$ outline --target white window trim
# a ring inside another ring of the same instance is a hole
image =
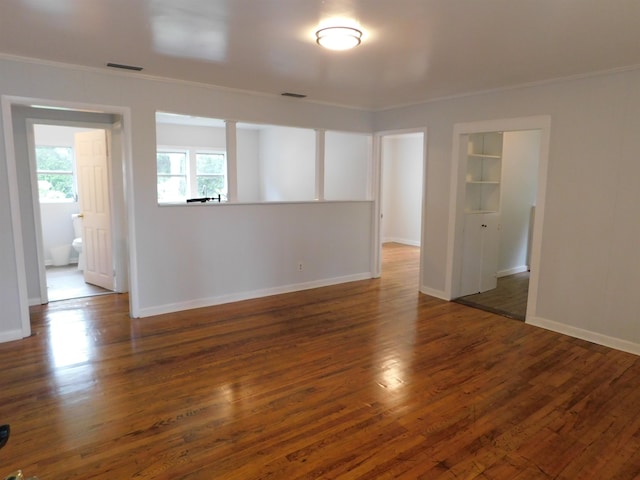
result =
[[[194,181],[194,188],[190,191],[196,193],[195,197],[201,196],[201,193],[197,189],[197,177],[200,176],[204,177],[211,176],[217,176],[213,174],[206,174],[198,175],[196,168],[196,159],[198,154],[208,154],[223,155],[225,163],[224,184],[224,189],[226,197],[225,201],[228,201],[229,180],[227,154],[224,149],[214,149],[208,148],[206,149],[194,149],[190,150],[189,158],[189,162],[192,166],[193,164],[194,172],[193,176],[190,176],[190,181]]]
[[[78,203],[78,188],[77,173],[75,153],[75,147],[68,145],[61,145],[57,144],[53,145],[47,144],[37,144],[35,147],[36,182],[39,174],[49,174],[70,175],[72,178],[73,190],[74,198],[54,199],[49,200],[41,198],[38,191],[38,197],[39,203],[54,204],[59,204]],[[38,169],[37,148],[62,148],[71,150],[72,164],[72,168],[71,172],[65,171],[43,170]]]
[[[197,177],[196,162],[197,154],[220,154],[224,156],[225,160],[225,189],[227,193],[227,199],[223,199],[224,203],[228,202],[229,190],[229,174],[228,155],[225,148],[215,147],[174,146],[166,145],[159,145],[156,149],[156,153],[185,153],[187,158],[186,172],[187,190],[187,198],[199,198],[201,195],[197,187]],[[158,201],[159,204],[169,204],[174,202],[162,202]],[[156,188],[158,175],[156,166]]]

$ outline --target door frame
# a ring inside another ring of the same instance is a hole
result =
[[[12,110],[12,106],[20,106],[81,112],[109,114],[120,117],[109,127],[118,130],[120,150],[119,154],[122,166],[122,174],[118,180],[111,178],[110,187],[113,191],[115,181],[122,199],[118,203],[112,215],[112,222],[116,215],[120,217],[118,227],[124,242],[119,241],[113,245],[117,273],[119,268],[123,276],[119,281],[122,291],[129,291],[129,308],[131,317],[135,317],[139,308],[137,281],[135,238],[133,231],[134,220],[132,176],[131,112],[129,108],[124,107],[6,95],[0,95],[0,101],[9,187],[9,198],[16,270],[20,320],[23,338],[31,335],[30,317],[22,223],[20,196],[20,188],[18,181]],[[37,215],[39,220],[39,202],[33,206],[38,212],[33,214],[34,223]],[[36,242],[42,242],[42,237],[36,234]],[[40,245],[39,255],[42,255],[42,243]],[[31,194],[33,199],[33,185],[31,185]],[[37,233],[39,227],[34,225]],[[109,142],[113,142],[113,134]]]
[[[36,248],[38,265],[40,289],[40,304],[48,304],[48,297],[43,234],[42,229],[42,216],[39,198],[37,178],[37,165],[35,155],[35,146],[34,125],[50,125],[74,128],[87,128],[104,131],[107,138],[109,189],[111,208],[113,208],[114,187],[113,183],[111,154],[113,150],[112,139],[115,123],[109,123],[56,120],[49,119],[27,118],[27,137],[30,168],[31,190],[34,209],[34,215],[36,238]],[[114,265],[115,274],[114,292],[124,293],[126,289],[122,277],[124,272],[120,272]],[[115,266],[115,256],[121,253],[114,250],[113,237],[113,232],[111,248]],[[113,212],[110,212],[110,223],[112,233],[115,223],[113,217]]]
[[[419,291],[424,292],[423,279],[423,250],[425,243],[425,223],[427,179],[427,171],[428,159],[427,152],[428,132],[426,127],[375,132],[373,139],[373,150],[372,187],[372,196],[374,201],[372,222],[373,226],[372,244],[371,248],[372,256],[371,262],[373,278],[380,278],[382,271],[382,237],[381,233],[382,181],[382,156],[383,150],[382,145],[384,137],[414,134],[419,133],[423,135],[422,156],[422,171],[421,208],[420,258],[419,263]]]
[[[464,197],[466,150],[467,145],[464,141],[470,134],[483,132],[541,130],[541,139],[538,166],[538,177],[536,199],[536,211],[534,222],[531,250],[530,278],[527,304],[526,321],[536,316],[538,285],[545,207],[551,120],[549,115],[489,120],[454,124],[453,141],[450,198],[448,242],[445,287],[446,298],[450,300],[459,297],[462,260],[464,213]]]

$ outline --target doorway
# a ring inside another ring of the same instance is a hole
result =
[[[41,230],[41,242],[44,260],[46,300],[53,301],[113,293],[112,242],[87,242],[86,220],[95,204],[109,204],[108,194],[110,190],[108,179],[109,162],[107,152],[112,150],[107,129],[96,129],[93,125],[82,126],[63,124],[31,123],[33,128],[29,147],[37,184],[32,187],[38,192]],[[97,142],[98,162],[105,175],[82,175],[87,156],[85,145],[89,142]],[[110,272],[105,282],[99,275],[96,282],[95,270],[101,265]],[[111,224],[110,209],[106,208],[104,222]]]
[[[514,318],[525,320],[535,312],[535,300],[537,296],[538,267],[543,214],[549,132],[549,117],[531,117],[457,125],[454,129],[454,163],[453,167],[450,235],[453,240],[450,245],[448,260],[448,282],[449,298],[473,306]]]
[[[465,216],[463,236],[463,250],[460,297],[455,301],[471,306],[520,320],[525,320],[529,282],[531,237],[536,201],[541,130],[520,131],[490,132],[476,133],[468,136],[467,163],[465,181]]]
[[[1,100],[4,135],[7,140],[6,155],[9,185],[9,198],[12,214],[11,219],[17,275],[17,306],[22,338],[31,335],[30,313],[29,306],[47,302],[44,252],[41,241],[41,227],[36,176],[29,148],[30,123],[86,124],[111,130],[111,176],[110,181],[113,230],[113,249],[114,291],[118,293],[129,292],[130,315],[137,316],[137,291],[129,289],[129,285],[135,286],[136,271],[134,263],[129,261],[129,247],[131,240],[129,222],[133,222],[133,208],[125,202],[125,196],[131,198],[130,182],[125,182],[125,178],[131,178],[131,114],[129,108],[99,106],[82,103],[59,102],[48,100],[2,95]]]
[[[403,248],[396,249],[409,255],[402,260],[406,263],[406,258],[414,258],[417,263],[416,271],[420,272],[420,250],[422,234],[422,210],[425,163],[425,131],[408,131],[384,134],[380,137],[380,244],[387,250],[393,250],[394,246]],[[387,255],[385,266],[389,268],[394,255]],[[419,287],[419,274],[415,280]]]

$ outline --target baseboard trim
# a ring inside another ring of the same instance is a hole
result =
[[[41,305],[42,303],[42,299],[39,297],[35,297],[33,298],[29,298],[28,301],[30,307],[33,306]]]
[[[445,291],[430,288],[425,286],[421,286],[420,288],[420,292],[426,295],[428,295],[442,300],[449,301],[451,300],[447,295]]]
[[[525,323],[559,333],[584,340],[601,345],[618,350],[638,355],[640,355],[640,344],[594,332],[577,327],[572,326],[539,317],[528,317]]]
[[[520,266],[509,269],[498,271],[496,275],[498,279],[499,278],[506,276],[512,275],[528,271],[528,266],[526,265],[522,265]]]
[[[4,343],[12,341],[23,339],[22,330],[10,330],[12,331],[7,331],[0,334],[0,343]]]
[[[419,247],[420,247],[420,242],[418,241],[408,239],[392,237],[388,237],[383,239],[382,243],[397,243],[410,246]]]
[[[78,257],[71,257],[68,264],[66,265],[69,265],[78,264]],[[45,267],[55,266],[53,264],[53,261],[50,259],[46,259],[48,260],[45,260]],[[63,266],[67,266],[65,265],[60,265]]]
[[[139,318],[141,318],[169,313],[224,304],[229,303],[287,293],[334,285],[344,283],[369,279],[373,278],[371,272],[320,280],[265,289],[218,296],[192,300],[184,302],[180,302],[139,309]]]

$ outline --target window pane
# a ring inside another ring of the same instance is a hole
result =
[[[180,202],[186,200],[186,177],[182,176],[158,176],[157,182],[158,196],[158,202]]]
[[[196,156],[196,172],[198,175],[203,174],[215,174],[224,175],[226,172],[225,154],[207,153],[198,153]]]
[[[221,193],[222,200],[226,200],[226,194],[225,181],[224,176],[198,176],[197,181],[198,193],[203,196],[209,197],[216,196]]]
[[[71,147],[36,146],[36,153],[37,175],[39,195],[39,201],[44,202],[75,201],[74,172],[74,164],[73,151]]]
[[[186,175],[186,152],[157,152],[157,174],[178,175]]]
[[[73,173],[73,161],[72,148],[66,147],[36,146],[36,153],[37,171],[57,171],[69,173]]]
[[[75,201],[75,195],[73,179],[73,174],[45,174],[39,173],[37,175],[39,195],[40,202],[47,202],[68,200]]]

